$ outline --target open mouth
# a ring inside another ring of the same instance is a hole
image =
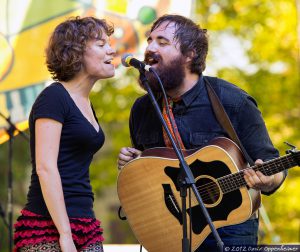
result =
[[[106,64],[112,64],[112,59],[110,59],[103,62]]]
[[[145,60],[146,63],[152,66],[153,66],[159,63],[160,59],[161,58],[157,55],[153,55],[155,54],[151,55],[146,55]]]
[[[150,57],[147,61],[149,65],[153,66],[154,65],[158,63],[158,60],[151,58]]]

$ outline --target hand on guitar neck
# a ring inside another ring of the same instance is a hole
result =
[[[243,170],[244,174],[244,178],[246,182],[249,187],[257,190],[261,190],[263,192],[271,192],[281,184],[284,178],[284,176],[283,172],[280,172],[269,176],[265,176],[262,172],[258,171],[254,171],[254,170],[250,168],[251,169],[245,169]],[[263,162],[260,158],[255,161],[255,165],[259,165],[264,163]]]

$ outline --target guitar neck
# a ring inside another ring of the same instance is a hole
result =
[[[300,152],[296,152],[296,153],[286,155],[266,162],[262,164],[252,166],[252,167],[249,168],[261,172],[265,175],[269,176],[296,166],[297,166],[296,158],[298,161]],[[239,172],[227,175],[218,179],[218,181],[223,193],[227,193],[238,189],[241,187],[246,186],[247,184],[244,178],[244,173],[245,172],[241,171]]]

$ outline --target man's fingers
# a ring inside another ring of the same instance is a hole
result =
[[[262,183],[262,182],[258,176],[257,175],[255,171],[251,169],[247,169],[243,171],[245,172],[244,173],[245,177],[244,175],[245,181],[246,181],[248,186],[255,189],[259,188]]]
[[[263,190],[268,187],[274,183],[274,175],[270,176],[265,176],[262,172],[258,171],[255,172],[254,170],[250,169],[245,169],[244,172],[244,178],[246,182],[249,187],[254,189]]]
[[[141,155],[142,152],[134,148],[128,147],[122,147],[118,156],[118,160],[117,165],[118,163],[118,169],[120,169],[128,162],[137,157]]]
[[[127,152],[131,154],[131,156],[135,157],[140,156],[142,152],[134,148],[128,147],[126,148]]]

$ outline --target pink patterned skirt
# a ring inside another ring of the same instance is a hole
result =
[[[21,211],[21,215],[14,226],[15,227],[14,240],[15,246],[14,250],[15,252],[23,250],[20,248],[24,248],[32,246],[38,246],[42,244],[56,244],[57,247],[59,243],[59,234],[51,218],[33,213],[33,212],[24,209]],[[94,218],[70,218],[71,229],[72,231],[72,236],[77,249],[80,251],[90,251],[87,249],[92,247],[96,244],[102,247],[102,241],[104,240],[102,234],[103,229],[99,227],[101,222]],[[101,251],[99,248],[97,251]]]

